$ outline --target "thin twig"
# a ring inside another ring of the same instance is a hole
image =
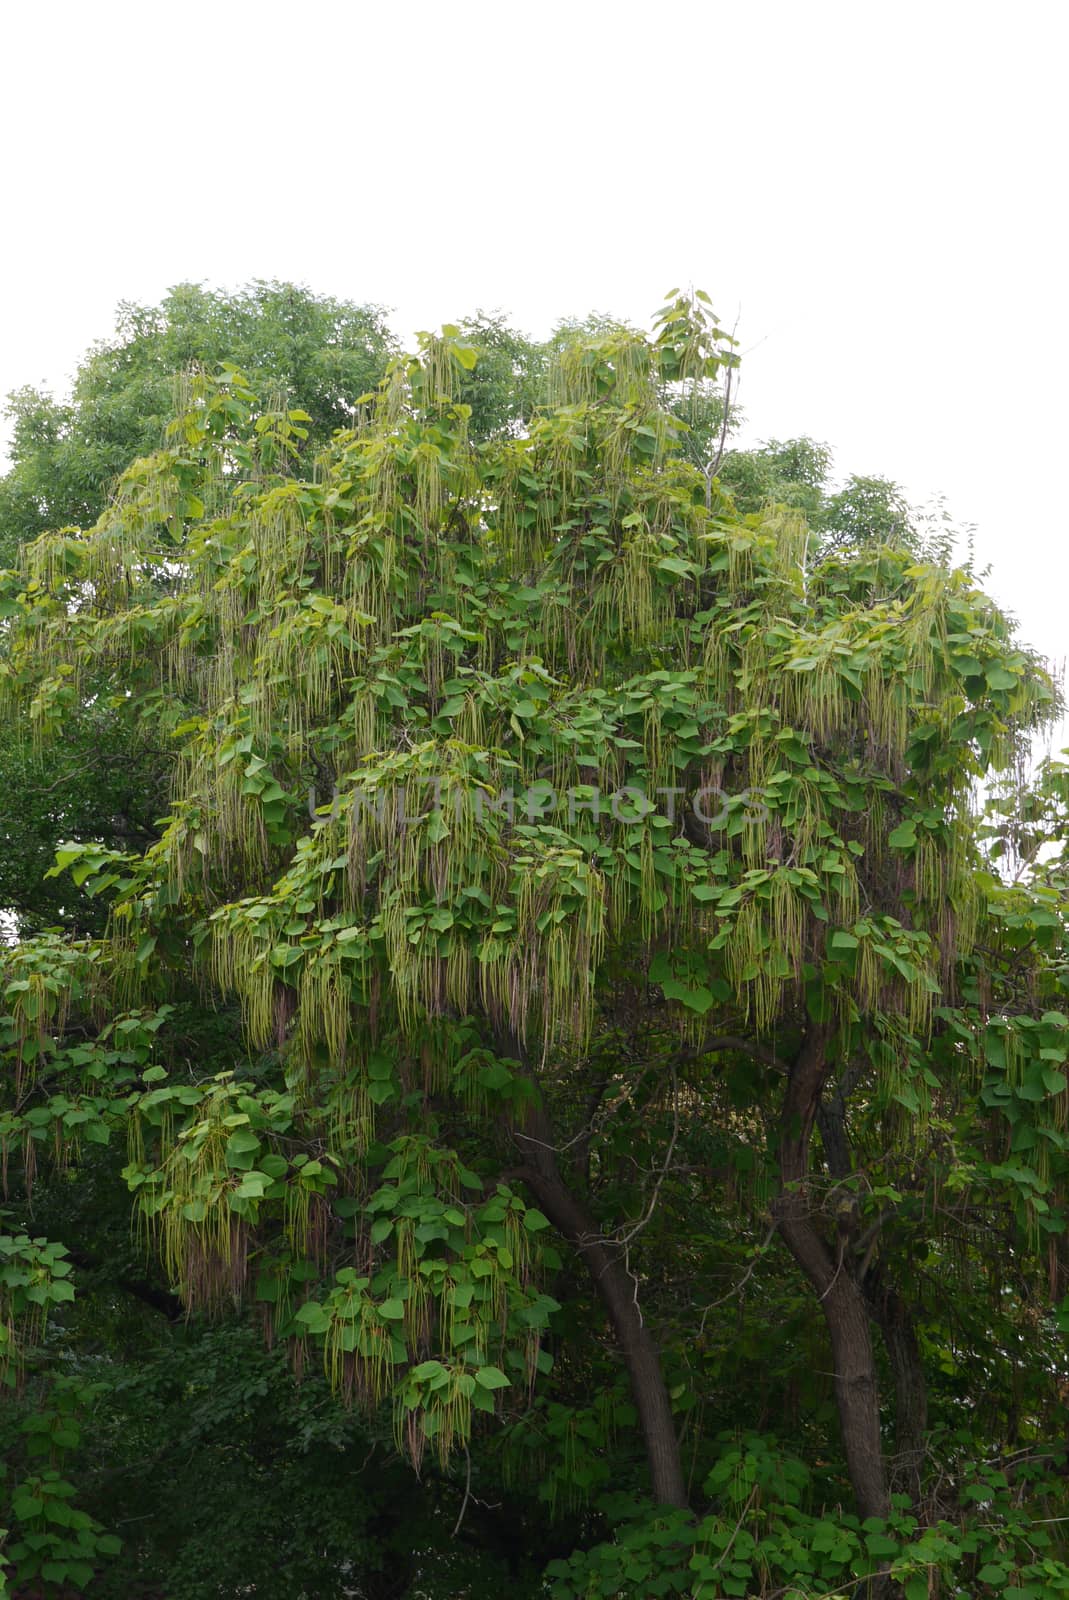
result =
[[[653,1215],[662,1185],[670,1168],[679,1133],[680,1119],[677,1075],[673,1068],[673,1129],[663,1164],[655,1182],[652,1194],[645,1214],[626,1234],[609,1236],[611,1241],[625,1247],[647,1226]]]
[[[839,1250],[837,1263],[832,1277],[826,1288],[818,1298],[819,1302],[823,1302],[831,1292],[835,1285],[842,1269],[844,1260],[844,1251],[845,1241],[840,1240]]]
[[[715,1572],[725,1561],[741,1529],[743,1521],[757,1492],[758,1484],[755,1483],[752,1487],[729,1539],[726,1545],[711,1570]]]
[[[471,1461],[469,1448],[465,1445],[466,1473],[465,1490],[458,1517],[453,1530],[452,1537],[456,1538],[460,1530],[470,1497],[471,1483]]]
[[[778,1230],[774,1222],[769,1228],[751,1263],[742,1278],[727,1293],[704,1308],[699,1329],[699,1338],[704,1334],[706,1319],[711,1312],[741,1293],[752,1276]]]

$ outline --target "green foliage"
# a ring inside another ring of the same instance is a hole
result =
[[[169,1582],[169,1592],[343,1593],[355,1562],[367,1594],[546,1593],[558,1595],[830,1596],[893,1579],[907,1596],[1065,1593],[1060,1418],[1069,1289],[1064,771],[1052,765],[1024,798],[1017,776],[1028,739],[1056,705],[1051,680],[991,600],[881,479],[829,489],[827,449],[802,440],[718,458],[737,355],[705,296],[671,292],[650,337],[604,319],[560,328],[543,352],[485,316],[422,338],[335,432],[308,304],[283,374],[267,358],[190,373],[160,448],[130,465],[93,525],[44,534],[3,578],[5,691],[42,743],[88,720],[167,768],[167,809],[148,839],[77,825],[59,849],[48,892],[106,909],[4,953],[0,1132],[19,1216],[8,1239],[8,1338],[42,1419],[63,1409],[40,1352],[45,1308],[95,1382],[86,1424],[126,1476],[144,1451],[181,1485],[184,1511],[152,1501],[162,1526],[96,1586]],[[690,1509],[650,1508],[641,1455],[658,1392],[689,1488]],[[878,1515],[867,1515],[836,1365],[846,1354],[873,1404]],[[185,311],[228,330],[285,310],[265,289],[237,308],[191,292]],[[107,1476],[85,1454],[85,1560],[101,1552]],[[125,1348],[117,1301],[159,1319],[145,1359]],[[26,1453],[16,1496],[32,1522],[45,1478]],[[71,1303],[62,1239],[78,1250],[88,1297]],[[1001,783],[992,819],[977,819],[977,791]],[[32,1194],[56,1232],[24,1231]],[[814,1047],[823,1052],[809,1101],[797,1100]],[[1024,866],[1012,883],[991,868],[1014,850]],[[861,1314],[842,1341],[842,1296]]]
[[[73,1288],[67,1279],[71,1266],[62,1259],[67,1253],[63,1245],[40,1238],[31,1239],[22,1233],[14,1236],[0,1235],[0,1382],[10,1387],[17,1386],[25,1359],[24,1346],[39,1344],[44,1333],[49,1307],[73,1299]]]
[[[9,470],[0,480],[0,562],[17,564],[20,546],[50,528],[89,524],[103,511],[116,481],[135,458],[157,452],[175,412],[176,393],[188,371],[229,361],[246,367],[272,406],[298,395],[307,418],[301,441],[308,462],[335,428],[350,424],[359,398],[377,383],[393,347],[379,310],[315,296],[291,284],[257,283],[232,295],[180,284],[156,307],[123,305],[113,339],[96,346],[82,362],[67,402],[24,388],[7,400],[12,427]],[[156,820],[166,808],[166,756],[155,741],[136,736],[101,700],[89,695],[66,709],[61,735],[34,748],[16,723],[0,732],[0,905],[25,933],[60,924],[79,934],[102,932],[101,906],[44,877],[58,846],[65,838],[95,839],[116,849],[143,850],[156,836]]]
[[[0,1469],[0,1513],[5,1525],[1,1555],[16,1586],[42,1582],[51,1593],[87,1587],[101,1561],[118,1554],[122,1542],[73,1502],[77,1491],[60,1470],[80,1441],[76,1412],[86,1393],[82,1386],[58,1379],[47,1402],[30,1411],[20,1422],[16,1447],[5,1449]],[[50,1313],[75,1301],[65,1245],[15,1232],[0,1235],[0,1385],[21,1393],[29,1363],[45,1338]]]
[[[546,353],[544,348],[509,326],[503,315],[480,312],[460,322],[459,330],[464,340],[478,355],[475,364],[458,374],[457,395],[459,401],[472,409],[468,425],[471,435],[480,439],[514,434],[528,423],[542,395],[546,374]]]
[[[37,751],[10,726],[0,741],[0,793],[5,797],[0,809],[0,907],[17,920],[19,931],[26,936],[60,925],[77,935],[103,933],[107,907],[48,876],[59,844],[67,838],[99,839],[113,847],[142,848],[156,837],[156,820],[167,803],[160,750],[131,735],[114,713],[87,706],[65,717],[61,741]]]
[[[336,428],[350,425],[356,401],[377,383],[393,346],[379,310],[314,295],[292,283],[258,282],[232,294],[191,284],[176,285],[157,307],[122,304],[113,340],[94,346],[79,367],[70,401],[58,401],[27,387],[8,397],[8,414],[12,425],[11,468],[0,484],[0,551],[10,564],[20,544],[49,528],[91,524],[103,509],[113,484],[135,458],[157,451],[174,410],[175,378],[194,367],[213,369],[228,361],[248,372],[269,402],[281,406],[297,397],[310,416],[310,441],[321,445]]]
[[[905,550],[916,558],[947,565],[960,558],[962,537],[971,553],[971,529],[958,530],[940,499],[924,508],[909,505],[899,485],[883,477],[852,474],[837,488],[832,481],[833,453],[828,445],[805,438],[786,441],[770,440],[750,449],[730,448],[723,458],[720,481],[729,486],[738,509],[756,514],[769,504],[784,504],[804,512],[815,543],[823,553],[846,552],[885,545]],[[740,419],[735,417],[729,432],[733,435]]]
[[[793,1468],[796,1481],[805,1486],[809,1474],[798,1460],[779,1460],[779,1494],[768,1481],[769,1441],[754,1440],[750,1452],[729,1451],[709,1483],[726,1489],[723,1508],[698,1519],[686,1512],[665,1513],[611,1499],[604,1505],[613,1538],[548,1566],[553,1600],[621,1600],[634,1595],[682,1595],[694,1600],[718,1600],[732,1596],[792,1600],[838,1600],[838,1596],[874,1594],[889,1577],[904,1600],[927,1600],[933,1594],[968,1592],[979,1600],[1046,1600],[1069,1592],[1069,1565],[1052,1553],[1056,1538],[1011,1495],[1005,1475],[980,1467],[966,1491],[973,1503],[982,1500],[985,1520],[965,1524],[943,1521],[924,1526],[902,1505],[888,1519],[864,1519],[837,1509],[832,1516],[801,1508],[796,1494],[783,1494],[782,1468]]]

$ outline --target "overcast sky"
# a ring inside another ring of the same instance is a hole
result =
[[[62,390],[85,347],[110,331],[119,299],[154,301],[181,279],[234,287],[256,276],[297,280],[320,292],[388,305],[404,334],[480,308],[501,308],[535,335],[561,315],[597,309],[644,322],[672,284],[707,287],[722,318],[738,323],[745,356],[741,397],[752,437],[810,435],[834,445],[838,469],[894,476],[919,501],[942,491],[958,522],[972,523],[997,596],[1020,616],[1026,637],[1055,658],[1066,655],[1069,564],[1063,470],[1069,349],[1065,264],[1067,7],[1062,3],[763,3],[759,0],[644,6],[589,0],[317,3],[285,7],[231,0],[174,7],[85,1],[6,8],[0,24],[5,245],[0,261],[0,392],[31,381]]]

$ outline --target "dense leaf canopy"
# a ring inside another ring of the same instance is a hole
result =
[[[286,368],[211,345],[185,373],[161,448],[132,459],[95,520],[38,536],[3,577],[4,685],[24,764],[90,728],[148,761],[161,799],[130,828],[75,827],[52,868],[53,932],[16,898],[23,934],[4,962],[2,1146],[12,1202],[0,1257],[0,1350],[22,1439],[11,1479],[14,1580],[127,1594],[483,1595],[507,1580],[530,1596],[1020,1595],[1069,1593],[1060,1539],[1067,1076],[1063,768],[1021,777],[1030,736],[1056,704],[1050,679],[979,584],[879,478],[828,489],[829,454],[809,441],[729,449],[734,347],[703,295],[670,294],[649,335],[603,321],[563,326],[543,348],[480,316],[392,359],[374,316],[305,307]],[[153,1529],[112,1536],[139,1455],[170,1464],[174,1440],[186,1440],[175,1497],[150,1489]],[[351,339],[322,353],[322,317]]]

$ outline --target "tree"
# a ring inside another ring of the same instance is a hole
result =
[[[1024,1594],[1069,1592],[1069,1574],[976,1428],[947,1429],[961,1378],[946,1352],[966,1327],[989,1361],[962,1385],[974,1400],[993,1382],[1011,1454],[1045,1458],[1035,1497],[1054,1494],[1065,1154],[1064,897],[1059,883],[998,881],[975,812],[977,786],[1008,770],[1054,701],[1049,680],[970,573],[924,557],[902,522],[861,517],[824,540],[789,503],[745,509],[685,441],[737,359],[705,296],[672,296],[649,337],[612,325],[562,331],[552,343],[541,401],[509,404],[503,367],[483,396],[491,422],[471,433],[475,333],[452,327],[388,369],[373,404],[304,471],[308,412],[260,398],[240,370],[195,376],[163,450],[132,465],[94,528],[43,536],[8,581],[8,682],[48,737],[91,695],[141,737],[174,750],[170,816],[144,851],[72,840],[56,865],[111,910],[103,937],[39,939],[13,951],[5,974],[10,1102],[1,1132],[28,1186],[40,1151],[129,1135],[124,1181],[175,1294],[209,1319],[245,1303],[301,1369],[311,1358],[375,1430],[388,1407],[396,1453],[455,1494],[462,1526],[476,1485],[544,1482],[550,1506],[587,1517],[550,1571],[556,1594],[887,1592],[930,1595],[932,1572],[988,1595],[1013,1572]],[[820,513],[828,467],[817,446],[767,447]],[[243,1029],[211,1052],[181,1042],[206,995]],[[513,1574],[531,1574],[530,1500],[514,1510]],[[429,1568],[443,1574],[449,1543],[431,1518]],[[788,1442],[769,1433],[775,1410],[794,1421]]]
[[[114,339],[98,343],[80,364],[70,401],[61,401],[27,386],[8,396],[8,415],[12,423],[11,468],[0,483],[0,554],[10,564],[18,545],[53,527],[91,524],[100,514],[115,482],[135,458],[157,451],[174,410],[176,378],[194,366],[214,370],[225,360],[240,366],[270,402],[295,404],[297,394],[308,416],[311,445],[325,443],[334,429],[351,424],[354,403],[377,383],[394,346],[379,309],[313,295],[296,284],[258,281],[232,294],[180,283],[156,306],[121,304]]]
[[[826,445],[804,438],[786,441],[770,440],[750,449],[732,449],[725,455],[721,477],[739,511],[757,512],[771,503],[786,504],[804,513],[810,531],[825,555],[836,549],[854,551],[886,544],[909,551],[919,558],[941,565],[951,564],[960,536],[941,499],[922,509],[909,505],[900,486],[885,478],[852,474],[837,489],[831,482],[832,450]],[[960,530],[971,541],[971,529]]]

